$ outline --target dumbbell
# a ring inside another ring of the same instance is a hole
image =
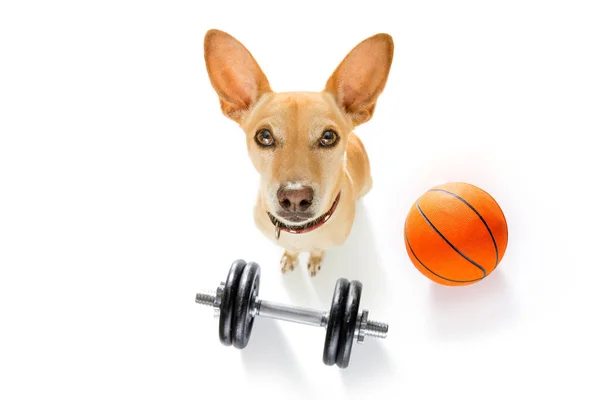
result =
[[[366,336],[386,338],[388,330],[388,324],[369,320],[367,310],[359,311],[359,307],[362,290],[362,284],[358,281],[350,281],[342,277],[336,282],[329,312],[280,304],[258,299],[260,283],[260,267],[257,263],[240,260],[232,262],[226,281],[221,283],[215,292],[203,292],[196,294],[196,303],[214,307],[215,316],[219,318],[219,340],[224,345],[242,349],[247,346],[252,330],[255,316],[259,316],[326,328],[325,342],[323,352],[323,363],[329,366],[336,365],[341,368],[348,368],[353,342],[362,343]]]

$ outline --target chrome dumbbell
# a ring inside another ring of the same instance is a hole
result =
[[[327,365],[336,365],[341,368],[346,368],[349,364],[353,342],[362,343],[366,336],[386,338],[388,330],[388,324],[368,320],[368,310],[359,311],[362,285],[359,281],[350,281],[344,278],[337,279],[329,312],[279,304],[259,299],[258,295],[260,283],[260,266],[256,263],[237,260],[232,264],[226,280],[214,293],[201,292],[196,295],[196,303],[214,307],[219,317],[219,337],[222,344],[240,349],[245,348],[248,344],[255,317],[259,316],[326,328],[326,333],[323,354],[323,362]]]

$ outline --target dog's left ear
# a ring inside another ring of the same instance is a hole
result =
[[[372,117],[378,97],[382,92],[386,84],[393,57],[394,47],[393,38],[389,34],[380,33],[362,41],[347,55],[327,81],[325,91],[332,94],[341,108],[349,115],[356,126],[368,121]]]

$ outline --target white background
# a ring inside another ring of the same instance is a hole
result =
[[[316,398],[491,399],[556,397],[598,399],[599,216],[597,143],[600,132],[600,15],[597,1],[464,1],[370,2],[256,2],[153,1],[51,2],[3,1],[0,7],[0,399],[97,399]],[[281,250],[264,238],[254,226],[251,212],[259,180],[247,156],[242,131],[222,115],[205,71],[202,49],[204,32],[212,27],[230,32],[251,50],[277,91],[318,90],[353,45],[376,32],[389,32],[397,44],[391,74],[372,121],[357,129],[371,157],[375,187],[359,206],[356,223],[346,246],[328,252],[322,271],[312,280],[304,267],[282,277],[278,265]],[[261,298],[326,309],[337,277],[363,280],[363,306],[391,325],[388,339],[355,347],[350,368],[342,371],[322,364],[323,329],[259,320],[244,352],[220,345],[212,312],[194,303],[195,292],[216,287],[237,257],[262,264]],[[502,206],[509,224],[509,248],[496,272],[471,287],[448,288],[431,283],[412,266],[404,249],[402,227],[409,207],[428,187],[450,181],[468,181],[490,192]]]

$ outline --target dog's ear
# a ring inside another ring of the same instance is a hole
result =
[[[206,33],[204,43],[204,53],[206,66],[211,83],[219,97],[222,111],[226,116],[239,123],[244,115],[259,99],[262,95],[271,91],[269,82],[256,61],[248,50],[240,42],[230,35],[222,31],[214,29]]]
[[[355,125],[361,124],[368,121],[372,117],[378,97],[382,92],[386,84],[393,57],[394,45],[392,37],[388,34],[380,33],[364,40],[351,50],[334,72],[327,82],[325,90],[333,95],[341,108],[350,115]]]

